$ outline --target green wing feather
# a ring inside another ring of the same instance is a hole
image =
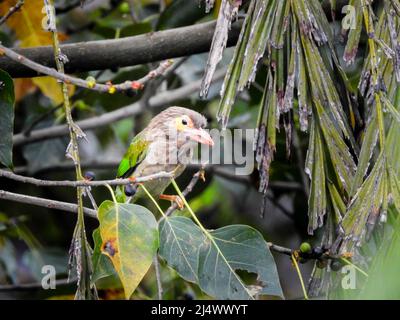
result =
[[[131,176],[134,172],[136,168],[139,164],[145,157],[147,153],[149,142],[143,138],[143,134],[139,134],[134,137],[131,143],[119,165],[117,175],[118,178],[126,178]],[[119,203],[124,203],[126,200],[126,198],[123,185],[116,188],[116,198]]]
[[[141,134],[135,136],[132,141],[124,156],[120,163],[118,168],[117,177],[122,178],[126,178],[132,175],[138,164],[145,158],[148,148],[149,142],[143,138]]]

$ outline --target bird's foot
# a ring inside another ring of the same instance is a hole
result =
[[[199,172],[199,179],[203,181],[204,183],[206,181],[205,176],[205,172],[206,171],[202,170],[200,171]]]
[[[158,197],[162,200],[167,200],[176,203],[179,209],[182,210],[184,207],[184,203],[181,197],[176,195],[168,195],[162,194]]]

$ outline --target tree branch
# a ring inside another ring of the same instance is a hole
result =
[[[83,130],[95,129],[140,113],[143,109],[143,104],[139,101],[132,104],[114,111],[103,114],[99,116],[74,122]],[[150,108],[155,108],[170,104],[175,101],[186,97],[195,92],[199,89],[202,80],[198,80],[187,85],[174,90],[168,90],[150,98],[148,104]],[[13,140],[13,145],[16,146],[43,140],[50,138],[54,138],[67,135],[69,131],[67,125],[58,125],[47,128],[35,130],[32,131],[28,137],[21,133],[14,135]],[[222,78],[225,74],[225,70],[221,70],[215,73],[214,80],[215,81]]]
[[[77,213],[78,211],[78,205],[59,201],[46,199],[37,197],[20,194],[10,192],[2,190],[0,190],[0,199],[12,201],[37,206],[44,207],[50,209],[60,210],[68,212]],[[97,219],[97,214],[95,210],[84,207],[83,209],[85,214],[90,217]]]
[[[163,178],[172,178],[175,174],[172,172],[161,172],[142,177],[138,177],[134,179],[123,179],[101,180],[97,181],[83,180],[74,181],[66,180],[61,180],[57,181],[53,180],[44,180],[18,175],[9,171],[4,170],[0,168],[0,177],[2,177],[16,181],[24,183],[32,184],[39,187],[96,187],[108,185],[113,186],[117,186],[130,184],[135,183],[141,183],[147,181]]]
[[[126,81],[120,84],[113,84],[109,82],[105,84],[99,84],[94,81],[90,81],[67,75],[63,72],[57,71],[56,69],[45,66],[35,62],[20,54],[0,44],[0,53],[5,55],[14,61],[26,66],[31,69],[41,74],[50,76],[67,84],[73,84],[77,86],[99,92],[112,94],[116,92],[122,92],[132,90],[136,91],[142,89],[145,83],[152,79],[153,79],[164,73],[165,71],[174,61],[170,60],[163,61],[156,69],[151,71],[141,79],[134,81]]]
[[[10,7],[8,12],[2,17],[0,19],[0,25],[1,25],[6,22],[8,18],[16,12],[23,6],[24,2],[24,0],[19,0],[15,5],[15,6]]]
[[[191,26],[172,29],[141,35],[116,39],[93,41],[60,45],[62,52],[68,56],[68,62],[65,66],[65,73],[71,73],[98,70],[130,66],[151,62],[155,62],[172,58],[185,56],[209,51],[215,27],[215,22],[208,22]],[[41,65],[51,68],[55,68],[55,64],[51,46],[41,46],[32,48],[14,49],[15,52]],[[34,71],[18,62],[14,61],[8,57],[2,56],[0,59],[0,68],[8,72],[14,78],[39,76],[38,72]],[[235,45],[239,35],[242,22],[238,21],[232,25],[228,41],[229,46]]]

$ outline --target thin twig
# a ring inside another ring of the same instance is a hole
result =
[[[59,80],[67,84],[73,84],[80,87],[100,92],[113,94],[117,92],[123,92],[132,90],[136,91],[141,90],[148,81],[157,77],[161,74],[165,72],[166,69],[172,65],[173,61],[171,59],[163,61],[156,69],[151,71],[141,79],[133,81],[128,81],[118,84],[113,84],[109,82],[105,84],[99,84],[94,81],[89,80],[85,80],[65,74],[53,68],[47,67],[29,59],[0,44],[0,54],[4,54],[11,59],[39,73],[40,74],[49,76]]]
[[[239,176],[222,168],[218,165],[207,164],[205,168],[207,175],[215,175],[227,179],[231,181],[250,185],[251,181],[248,176]],[[120,164],[120,159],[111,160],[91,161],[81,163],[81,169],[97,169],[102,170],[115,169]],[[299,191],[303,190],[301,184],[293,181],[271,181],[269,185],[270,188],[276,190],[295,191]],[[40,169],[34,173],[41,174],[51,172],[69,171],[74,169],[74,165],[68,162],[65,162]],[[19,166],[14,168],[13,172],[17,174],[25,174],[29,171],[27,166]],[[201,166],[198,164],[189,164],[188,169],[198,170]]]
[[[202,167],[199,171],[194,174],[191,180],[187,186],[182,193],[185,197],[192,191],[194,187],[197,183],[199,179],[203,179],[204,175],[204,168]],[[171,205],[167,210],[165,213],[165,216],[170,216],[178,207],[177,203],[175,202],[171,204]]]
[[[270,242],[267,243],[267,244],[270,250],[275,252],[291,256],[292,255],[294,250],[293,250],[289,248],[284,247],[276,245]]]
[[[163,290],[161,276],[160,272],[160,268],[157,254],[156,254],[153,259],[154,266],[155,270],[157,286],[158,296],[158,300],[163,300]]]
[[[10,7],[8,12],[2,17],[0,19],[0,26],[7,21],[8,18],[16,12],[23,6],[24,2],[24,0],[19,0],[16,4],[15,6]]]
[[[125,107],[98,116],[74,122],[83,130],[97,129],[97,128],[108,125],[112,123],[138,114],[143,111],[143,104],[139,101]],[[177,89],[165,91],[151,98],[148,103],[150,108],[156,108],[171,104],[177,100],[188,97],[191,94],[197,92],[201,84],[201,80],[198,80]],[[13,142],[14,146],[23,145],[29,143],[62,136],[67,135],[69,131],[67,125],[56,125],[48,128],[33,130],[27,138],[22,132],[13,136]],[[213,82],[223,78],[226,72],[225,70],[219,70],[215,75]]]
[[[39,187],[94,187],[110,185],[111,186],[115,186],[126,185],[134,183],[140,183],[152,180],[163,178],[170,178],[174,176],[174,172],[160,172],[146,176],[140,177],[134,179],[115,179],[94,181],[86,180],[86,179],[74,181],[66,180],[44,180],[18,175],[4,169],[0,169],[0,177],[7,178],[16,181],[24,183],[32,184]]]
[[[357,266],[347,259],[343,257],[339,258],[346,264],[354,267],[355,269],[366,277],[369,277],[368,273],[367,273],[359,267]]]
[[[78,206],[75,204],[69,203],[37,197],[31,196],[0,190],[0,199],[5,200],[16,202],[23,203],[36,206],[44,207],[50,209],[60,210],[77,214],[78,210]],[[97,218],[97,214],[95,210],[84,207],[83,210],[86,215],[92,218]]]

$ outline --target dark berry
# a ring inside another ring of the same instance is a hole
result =
[[[193,294],[189,292],[187,292],[183,294],[183,300],[194,300],[194,298],[195,298]]]
[[[334,260],[332,261],[330,266],[333,271],[340,271],[343,266],[343,265],[340,260]]]
[[[91,171],[86,171],[88,172],[85,172],[84,178],[87,180],[91,181],[95,179],[95,173]]]
[[[134,196],[137,191],[137,185],[135,185],[129,184],[125,186],[124,191],[126,196],[130,197]]]
[[[312,249],[313,254],[317,256],[321,256],[324,252],[324,249],[320,247],[316,247]]]

